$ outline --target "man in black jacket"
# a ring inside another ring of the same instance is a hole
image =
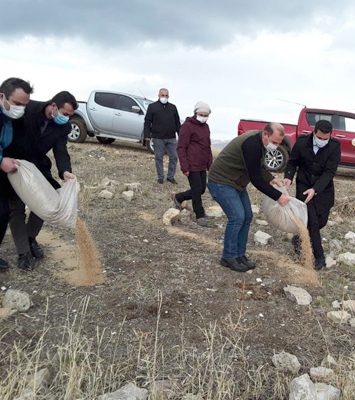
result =
[[[55,95],[50,102],[29,101],[22,123],[15,131],[14,140],[7,150],[11,154],[18,158],[23,158],[33,162],[55,189],[60,187],[59,183],[52,177],[51,170],[52,164],[47,154],[52,149],[58,170],[59,177],[65,181],[75,177],[72,173],[70,157],[67,150],[67,137],[71,130],[69,120],[78,106],[75,97],[68,92],[64,91]],[[42,227],[44,221],[31,212],[26,224],[25,205],[15,193],[9,200],[10,210],[10,227],[19,256],[18,261],[18,268],[25,270],[30,270],[34,268],[33,258],[40,258],[44,256],[43,250],[37,242],[36,238]],[[25,143],[24,137],[28,140]]]
[[[340,161],[341,153],[340,142],[331,137],[333,128],[331,123],[326,120],[319,120],[316,124],[313,133],[308,136],[302,136],[298,138],[292,150],[290,159],[287,165],[284,177],[284,183],[287,189],[291,184],[294,176],[297,170],[296,183],[296,197],[307,204],[308,214],[308,229],[315,259],[315,269],[320,271],[325,265],[325,259],[321,239],[320,231],[327,223],[330,210],[334,203],[334,187],[333,180]],[[299,236],[294,236],[293,242],[297,254],[300,250],[300,240]]]
[[[9,218],[9,214],[8,197],[11,187],[7,178],[7,173],[15,172],[17,169],[17,164],[13,157],[6,157],[4,150],[11,144],[13,137],[13,122],[23,115],[25,108],[29,101],[30,95],[34,91],[28,82],[18,78],[9,78],[0,85],[0,244],[1,244],[5,234]],[[10,267],[6,260],[0,259],[0,271],[5,271]]]
[[[164,176],[163,159],[165,152],[169,155],[169,161],[167,179],[170,183],[177,184],[177,183],[174,177],[178,158],[177,155],[177,146],[176,133],[179,133],[180,127],[181,126],[178,112],[176,106],[168,102],[169,97],[169,93],[167,89],[161,88],[158,95],[159,100],[149,105],[146,113],[144,125],[144,135],[146,142],[154,138],[154,145],[155,161],[159,184],[163,184],[164,180]]]

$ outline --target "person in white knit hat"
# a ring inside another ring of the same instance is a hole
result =
[[[192,200],[193,209],[196,216],[196,220],[197,224],[203,227],[207,227],[207,222],[204,209],[202,203],[202,195],[206,189],[206,175],[212,162],[212,156],[210,136],[210,130],[207,121],[211,112],[210,106],[206,102],[198,101],[194,108],[194,116],[188,117],[181,127],[179,137],[177,151],[182,172],[189,179],[190,189],[176,194],[172,194],[172,199],[176,208],[182,209],[181,203],[186,200]]]

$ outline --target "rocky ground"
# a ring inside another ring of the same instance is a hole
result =
[[[111,357],[113,349],[126,355],[128,345],[158,334],[159,348],[165,348],[166,353],[183,342],[185,347],[197,349],[207,346],[205,330],[215,324],[222,329],[236,325],[245,362],[253,369],[270,364],[273,354],[283,350],[297,356],[302,366],[301,372],[307,372],[311,366],[318,366],[328,354],[338,357],[352,353],[354,328],[347,324],[335,324],[327,318],[327,312],[334,310],[332,302],[355,298],[355,268],[341,263],[317,273],[319,282],[312,282],[293,250],[291,242],[287,235],[257,221],[265,219],[262,214],[256,214],[250,232],[248,254],[258,265],[251,275],[236,273],[219,265],[226,220],[224,216],[209,219],[207,228],[199,227],[193,219],[185,218],[172,226],[163,225],[162,216],[171,206],[170,193],[188,188],[187,179],[179,172],[176,177],[178,186],[166,182],[162,185],[157,185],[153,156],[139,145],[116,143],[106,146],[90,140],[82,144],[70,144],[69,148],[75,172],[81,185],[79,201],[79,215],[91,232],[100,255],[105,283],[85,287],[76,274],[78,262],[74,232],[46,226],[39,240],[45,247],[46,256],[33,272],[21,272],[16,266],[16,257],[13,242],[8,233],[1,250],[12,266],[8,273],[0,275],[1,297],[9,288],[21,290],[30,294],[33,305],[26,313],[20,313],[0,321],[0,330],[4,333],[2,341],[9,344],[37,338],[46,326],[50,331],[50,340],[53,346],[62,341],[64,328],[80,318],[82,333],[88,338],[95,338],[98,329],[103,331],[103,356]],[[353,249],[353,244],[343,238],[348,231],[355,231],[355,219],[350,205],[340,208],[331,215],[332,222],[323,231],[325,251],[336,259],[339,254]],[[340,170],[335,182],[337,198],[353,194],[354,170]],[[300,286],[308,291],[313,300],[310,306],[300,306],[285,297],[284,288],[288,285]],[[126,183],[140,182],[143,191],[129,202],[121,196]],[[112,199],[100,198],[98,186],[105,177],[115,182],[107,189],[115,194]],[[257,230],[269,233],[273,238],[266,247],[256,246],[253,239]],[[260,205],[263,196],[250,186],[250,196],[254,205]],[[203,199],[205,207],[215,205],[207,192]],[[157,334],[157,315],[159,315],[159,325]]]

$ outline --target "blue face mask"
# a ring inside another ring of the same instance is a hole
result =
[[[55,123],[59,125],[61,125],[65,124],[69,122],[69,117],[62,115],[58,109],[58,113],[55,117],[52,113],[52,118]]]

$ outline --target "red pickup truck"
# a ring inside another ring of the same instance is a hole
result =
[[[341,161],[340,165],[345,166],[355,166],[355,114],[348,112],[332,110],[318,109],[304,107],[300,113],[297,125],[285,124],[281,124],[284,126],[286,135],[284,140],[277,150],[267,153],[265,163],[268,169],[273,172],[282,172],[285,168],[288,161],[291,150],[297,138],[301,135],[312,133],[316,122],[321,119],[329,120],[333,126],[333,132],[332,136],[340,141],[341,145]],[[269,121],[251,120],[241,119],[238,126],[238,135],[254,129],[262,130]]]

